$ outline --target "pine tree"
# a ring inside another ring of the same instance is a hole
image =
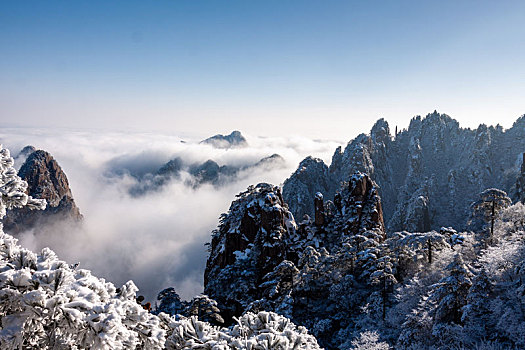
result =
[[[471,204],[472,212],[472,218],[470,222],[476,219],[482,219],[487,225],[490,224],[489,235],[488,239],[486,241],[487,244],[492,244],[494,232],[494,223],[498,214],[501,210],[510,206],[511,200],[504,191],[494,188],[489,188],[481,193],[479,200]]]
[[[474,343],[479,342],[491,335],[491,331],[494,327],[491,324],[491,316],[493,312],[490,308],[490,303],[493,290],[493,286],[484,269],[483,269],[472,279],[472,286],[469,291],[466,299],[467,303],[463,308],[463,313],[461,321],[464,325],[464,339]]]
[[[381,257],[377,259],[376,264],[376,269],[370,276],[371,280],[371,284],[379,287],[381,295],[382,307],[382,319],[385,321],[387,304],[388,300],[388,296],[393,287],[393,283],[394,284],[398,282],[394,276],[392,260],[387,251],[383,251]]]
[[[349,349],[356,350],[387,350],[391,349],[389,345],[385,342],[380,342],[378,333],[375,331],[365,331],[360,334],[359,337],[351,341],[351,348]]]
[[[158,293],[157,300],[159,301],[159,305],[156,308],[155,313],[158,314],[162,312],[166,313],[169,315],[176,315],[181,313],[185,308],[185,304],[181,301],[180,297],[173,287],[170,287],[165,289]]]
[[[217,306],[217,302],[206,295],[201,294],[195,297],[190,301],[188,305],[184,311],[184,314],[188,316],[196,316],[200,320],[205,322],[209,322],[215,324],[224,324],[224,320],[220,314],[220,310]]]
[[[440,322],[462,324],[461,318],[462,314],[461,308],[466,304],[469,290],[472,284],[471,280],[472,274],[469,268],[464,262],[460,254],[456,254],[453,262],[447,266],[448,275],[442,279],[434,286],[434,290],[431,296],[438,304],[435,315],[435,321]]]
[[[434,290],[428,299],[437,306],[433,312],[434,316],[434,323],[432,333],[436,338],[446,343],[449,342],[457,343],[461,335],[460,326],[462,326],[462,309],[467,303],[467,297],[469,290],[472,285],[471,278],[473,276],[469,268],[464,262],[460,254],[458,252],[455,256],[454,261],[447,266],[448,276],[441,279],[438,283],[433,286]]]
[[[6,214],[6,210],[17,208],[27,207],[30,209],[45,209],[46,203],[44,199],[35,199],[26,194],[28,184],[18,176],[14,167],[14,161],[10,154],[9,150],[4,148],[0,144],[0,193],[1,197],[0,204],[0,220],[3,219]]]

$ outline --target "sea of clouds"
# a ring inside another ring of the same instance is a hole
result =
[[[246,189],[249,185],[264,182],[280,184],[296,169],[300,161],[309,155],[323,159],[329,165],[334,149],[343,142],[328,140],[313,140],[301,137],[259,137],[247,135],[248,148],[217,149],[189,137],[182,139],[176,136],[145,133],[129,133],[98,131],[82,131],[14,128],[0,130],[0,142],[15,156],[24,146],[29,145],[50,152],[66,173],[76,202],[84,217],[84,222],[80,227],[65,223],[54,222],[18,236],[22,245],[36,251],[48,246],[57,252],[61,258],[70,263],[80,262],[80,267],[89,269],[119,286],[132,278],[148,300],[154,301],[157,293],[164,288],[173,286],[185,300],[203,291],[203,276],[207,255],[205,243],[209,242],[211,232],[217,225],[220,214],[227,211],[236,194]],[[234,180],[218,187],[206,184],[196,188],[182,178],[172,181],[157,191],[151,191],[139,196],[130,196],[129,189],[138,182],[137,176],[155,171],[169,160],[179,156],[187,163],[201,163],[211,158],[220,165],[248,166],[276,152],[286,160],[284,164],[269,171],[264,168],[251,168],[241,172]]]

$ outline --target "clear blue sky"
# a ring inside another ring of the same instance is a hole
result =
[[[377,118],[384,117],[393,125],[406,126],[412,116],[438,110],[458,119],[463,126],[474,126],[481,122],[509,127],[516,118],[525,113],[525,1],[190,1],[2,1],[0,17],[0,120],[2,125],[122,129],[209,134],[239,129],[252,134],[301,134],[314,137],[346,140],[359,132],[367,131]]]

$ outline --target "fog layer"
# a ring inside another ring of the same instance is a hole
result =
[[[131,279],[139,286],[141,292],[151,301],[162,288],[174,286],[182,297],[187,299],[203,291],[203,274],[207,254],[205,243],[209,241],[211,231],[216,227],[220,213],[227,211],[232,200],[249,185],[264,182],[280,184],[294,171],[300,161],[307,155],[318,157],[329,163],[333,151],[340,143],[336,141],[316,141],[299,137],[281,138],[262,138],[246,135],[249,146],[244,148],[216,149],[209,145],[199,144],[197,139],[181,139],[171,135],[65,131],[34,129],[0,129],[0,142],[15,155],[27,144],[50,152],[67,174],[74,198],[85,218],[81,228],[62,222],[53,222],[18,236],[23,246],[34,250],[49,246],[70,263],[80,262],[80,267],[90,269],[95,273],[119,285]],[[128,189],[139,181],[140,175],[154,171],[174,157],[180,157],[189,163],[212,159],[221,165],[248,166],[274,153],[280,154],[285,160],[285,164],[274,169],[252,168],[242,172],[232,181],[218,187],[206,184],[196,188],[187,185],[183,178],[169,182],[158,191],[151,191],[139,197],[129,195]]]

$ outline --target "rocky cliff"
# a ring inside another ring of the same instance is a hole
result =
[[[299,166],[297,171],[284,183],[283,196],[295,217],[301,217],[305,214],[313,215],[313,201],[317,190],[323,192],[327,199],[334,200],[334,189],[344,180],[346,175],[356,171],[367,173],[379,186],[379,191],[382,198],[386,224],[389,230],[426,231],[444,226],[463,228],[470,213],[470,205],[485,188],[496,187],[514,195],[514,200],[518,199],[516,184],[522,161],[522,154],[525,150],[525,116],[518,119],[510,129],[505,130],[500,126],[481,125],[475,130],[460,127],[458,122],[446,115],[434,112],[424,118],[416,117],[412,119],[408,128],[392,136],[388,123],[382,119],[378,120],[368,135],[362,134],[349,142],[344,150],[338,148],[333,155],[331,165],[327,166],[319,160],[305,159]]]
[[[220,309],[224,311],[224,316],[228,320],[241,314],[248,304],[261,296],[261,291],[258,287],[261,283],[264,276],[285,259],[289,242],[295,234],[296,224],[290,212],[285,207],[279,187],[264,183],[261,183],[238,195],[238,199],[232,203],[227,214],[222,214],[218,229],[214,231],[209,249],[210,253],[206,266],[204,278],[205,292],[218,301]]]
[[[336,285],[344,289],[349,275],[359,284],[366,285],[378,265],[374,262],[382,256],[377,247],[385,238],[381,201],[375,184],[367,175],[358,172],[348,177],[335,194],[335,202],[324,201],[322,194],[318,192],[315,202],[315,222],[308,218],[297,224],[283,199],[279,187],[267,184],[260,184],[239,194],[227,213],[222,215],[218,229],[213,232],[205,274],[205,293],[216,300],[227,323],[245,311],[272,310],[285,315],[313,330],[326,345],[330,343],[328,333],[337,331],[345,325],[335,324],[322,330],[315,327],[315,323],[325,318],[342,317],[336,306],[337,295],[332,295],[330,286]],[[354,264],[341,263],[349,261],[348,254],[353,254]]]
[[[23,208],[10,210],[4,220],[4,228],[6,232],[13,233],[18,233],[25,230],[30,229],[52,218],[55,220],[72,220],[76,222],[80,221],[82,217],[79,210],[74,201],[72,193],[66,175],[57,162],[48,152],[41,150],[37,150],[29,154],[19,170],[18,175],[28,183],[27,194],[35,198],[45,199],[47,203],[46,209],[42,211],[33,211]],[[28,149],[27,146],[21,153]]]

